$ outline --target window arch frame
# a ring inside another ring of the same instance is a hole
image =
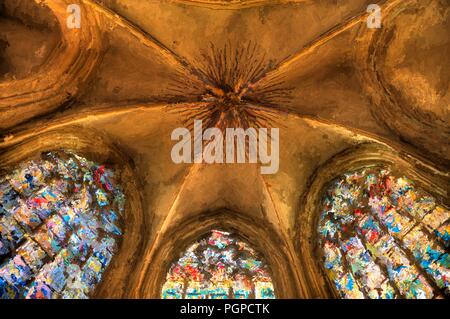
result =
[[[127,298],[134,287],[129,284],[134,274],[129,269],[129,265],[123,265],[119,260],[130,260],[133,266],[137,265],[142,243],[140,237],[145,226],[145,218],[143,214],[139,188],[135,181],[135,175],[131,159],[123,151],[97,132],[84,129],[82,131],[75,127],[70,127],[63,130],[52,130],[26,138],[15,143],[6,148],[0,156],[0,175],[4,175],[15,168],[19,164],[39,156],[43,153],[54,151],[69,151],[98,163],[110,163],[118,174],[118,182],[121,186],[126,198],[123,222],[123,232],[118,249],[102,276],[102,279],[91,293],[89,298]]]
[[[336,155],[316,170],[309,182],[309,190],[301,199],[301,205],[302,209],[298,214],[296,222],[296,241],[295,245],[308,282],[312,289],[314,295],[320,298],[341,298],[334,284],[329,278],[325,271],[321,256],[321,248],[318,242],[319,235],[317,230],[319,224],[322,199],[331,182],[346,173],[363,169],[376,167],[387,168],[392,168],[396,171],[401,171],[419,187],[435,198],[437,204],[449,209],[450,201],[446,190],[450,188],[450,178],[446,178],[444,173],[435,168],[430,163],[381,144],[375,143],[365,143],[347,149]]]
[[[226,209],[220,209],[215,211],[209,211],[201,213],[193,220],[188,217],[164,233],[159,245],[155,249],[154,254],[148,264],[148,269],[140,271],[145,274],[140,284],[138,298],[152,298],[159,299],[161,295],[161,290],[166,280],[166,276],[171,267],[193,243],[206,236],[214,229],[232,233],[233,237],[243,241],[256,251],[267,264],[272,281],[276,298],[301,298],[302,289],[299,285],[300,281],[297,276],[294,265],[296,261],[287,253],[288,249],[278,232],[260,218],[251,217]]]
[[[256,259],[264,264],[267,271],[268,277],[271,281],[272,284],[272,271],[270,268],[261,252],[255,249],[254,249],[253,245],[249,244],[247,240],[242,237],[242,236],[231,231],[225,230],[221,228],[213,228],[199,237],[195,241],[190,243],[186,249],[182,251],[182,254],[176,258],[174,260],[171,264],[169,270],[166,275],[168,275],[174,265],[176,265],[180,260],[186,253],[189,248],[196,244],[200,243],[200,241],[210,239],[214,231],[215,232],[223,232],[227,233],[226,237],[230,239],[244,244],[250,249],[254,251]],[[183,294],[186,293],[187,288],[183,286]],[[236,266],[236,270],[242,268],[241,266]],[[256,291],[255,287],[251,294],[254,294]],[[274,294],[276,300],[276,293],[274,288]],[[210,243],[205,246],[210,247]],[[253,297],[248,299],[254,299]]]

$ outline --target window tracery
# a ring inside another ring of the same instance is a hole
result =
[[[88,298],[98,283],[118,248],[118,241],[122,235],[125,197],[115,178],[113,170],[70,152],[57,151],[43,154],[39,159],[23,163],[16,169],[0,179],[0,298]]]
[[[436,202],[434,198],[419,188],[409,179],[393,173],[389,169],[369,168],[345,174],[334,181],[326,191],[322,203],[318,229],[320,246],[324,267],[329,278],[334,284],[341,297],[346,298],[429,298],[442,297],[449,294],[450,268],[450,258],[448,251],[450,240],[450,212]]]
[[[180,259],[171,266],[162,289],[161,297],[165,299],[246,299],[250,298],[265,299],[275,299],[274,289],[267,265],[260,258],[256,252],[248,244],[233,237],[230,233],[217,230],[213,230],[207,237],[191,245]]]

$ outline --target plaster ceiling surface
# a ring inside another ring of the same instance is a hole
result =
[[[34,72],[45,63],[49,56],[55,48],[61,35],[56,28],[56,20],[51,11],[44,7],[32,6],[28,6],[28,12],[20,13],[16,6],[12,6],[5,9],[0,20],[0,81],[10,79],[22,79]],[[32,15],[36,18],[31,19]]]
[[[341,22],[346,20],[365,11],[370,1],[355,0],[347,1],[289,1],[282,3],[266,1],[261,5],[246,7],[244,1],[239,1],[243,6],[221,6],[201,5],[201,1],[155,1],[123,0],[102,0],[98,1],[124,17],[133,22],[143,30],[153,36],[170,49],[189,60],[193,61],[199,58],[199,52],[208,50],[210,44],[220,46],[229,41],[233,46],[240,42],[255,42],[266,55],[268,61],[280,61],[298,52],[301,48]]]
[[[49,37],[49,33],[38,29],[30,29],[19,22],[12,19],[2,19],[0,22],[0,28],[2,31],[2,36],[0,50],[2,57],[0,68],[0,75],[6,78],[11,78],[18,79],[23,78],[44,63],[48,55],[56,43],[56,37]],[[33,58],[26,57],[30,54],[33,54]],[[5,45],[10,42],[13,45]],[[29,42],[30,38],[34,41]]]
[[[220,48],[226,44],[233,48],[243,43],[254,43],[266,63],[274,68],[280,63],[295,57],[310,46],[315,46],[323,34],[355,16],[365,12],[367,1],[349,1],[339,5],[324,1],[303,1],[273,6],[269,5],[230,10],[219,10],[205,6],[186,5],[186,3],[149,1],[100,1],[105,5],[132,22],[188,63],[195,63],[202,59],[202,55],[209,55],[210,45]],[[356,37],[355,28],[350,28],[311,51],[291,65],[284,68],[285,87],[293,89],[291,99],[286,107],[299,113],[332,120],[382,135],[389,135],[385,128],[374,120],[370,113],[370,106],[360,84],[349,58],[352,52],[352,44]],[[166,84],[172,80],[167,77],[166,69],[161,70],[157,53],[132,42],[127,48],[120,45],[124,42],[120,30],[111,34],[111,49],[107,54],[99,72],[98,79],[86,98],[87,102],[99,101],[104,97],[125,99],[153,99],[156,95],[169,94]],[[122,70],[121,74],[132,81],[113,78]],[[137,80],[144,77],[149,80],[145,81]],[[353,120],[356,115],[359,121]]]
[[[143,186],[144,202],[156,230],[166,219],[202,211],[225,207],[252,214],[269,214],[269,219],[286,231],[292,230],[299,197],[305,190],[308,179],[317,167],[344,149],[367,140],[401,146],[401,138],[373,116],[373,106],[364,89],[354,57],[357,46],[365,41],[360,30],[369,1],[347,1],[340,3],[325,1],[293,1],[253,3],[243,1],[233,2],[228,6],[221,2],[173,1],[103,1],[87,2],[89,10],[98,13],[103,43],[103,54],[87,83],[68,108],[49,114],[42,119],[23,124],[10,132],[5,146],[15,142],[16,135],[37,134],[44,129],[62,130],[73,125],[102,134],[126,151],[135,162],[137,177]],[[257,165],[231,166],[222,165],[206,166],[174,165],[170,159],[171,141],[170,132],[184,124],[183,114],[176,111],[184,97],[188,103],[201,103],[201,97],[190,91],[189,83],[197,81],[190,73],[208,53],[209,46],[237,48],[242,44],[254,43],[254,57],[266,67],[265,75],[256,82],[269,83],[280,77],[289,96],[274,123],[281,128],[281,153],[279,173],[273,176],[260,176]],[[411,94],[407,98],[415,101],[418,108],[428,107],[434,115],[446,122],[446,74],[439,83],[442,99],[437,99],[438,90],[434,94],[434,107],[427,105],[427,95],[418,98],[408,85],[407,74],[426,70],[423,66],[408,62],[409,56],[392,49],[386,53],[385,71],[388,79]],[[426,16],[419,21],[427,26],[423,32],[445,33],[446,11],[438,11],[442,3],[436,2],[428,15],[437,17],[433,23],[426,23]],[[395,73],[389,67],[389,60],[404,59],[405,73]],[[186,96],[181,92],[173,93],[174,80],[186,81]],[[398,5],[398,0],[380,3],[387,12]],[[440,46],[448,50],[448,42],[430,41],[432,48]],[[408,14],[398,13],[400,24],[407,24]],[[396,38],[401,48],[413,45]],[[414,149],[403,145],[421,156],[423,148]],[[433,56],[423,63],[432,64]],[[426,42],[421,54],[426,55]],[[431,72],[420,78],[425,81]],[[435,57],[446,59],[443,53]],[[36,50],[32,41],[30,51]],[[3,18],[2,23],[12,23]],[[29,61],[40,61],[30,57]]]
[[[450,71],[450,60],[448,56],[450,52],[450,39],[449,35],[450,25],[450,11],[444,1],[425,3],[417,8],[408,10],[404,13],[393,18],[396,27],[390,36],[390,44],[384,58],[380,62],[380,66],[388,81],[392,85],[402,104],[410,105],[412,110],[416,109],[445,124],[448,131],[450,120]],[[436,61],[441,61],[437,66]]]
[[[23,50],[22,37],[35,39],[28,43],[29,53],[15,62],[10,59],[0,70],[16,70],[17,77],[27,78],[27,74],[52,69],[49,78],[56,80],[63,73],[62,89],[53,91],[51,97],[40,104],[15,100],[14,94],[0,97],[0,107],[8,109],[0,117],[0,151],[34,141],[47,132],[94,134],[121,150],[131,160],[149,230],[146,240],[150,243],[171,226],[223,208],[254,218],[267,220],[283,239],[293,238],[302,196],[307,192],[315,173],[335,156],[358,145],[372,143],[393,151],[403,152],[447,180],[450,157],[448,123],[449,47],[449,6],[438,0],[430,1],[430,6],[422,6],[415,1],[408,1],[424,15],[413,21],[402,0],[379,1],[388,17],[386,34],[365,28],[366,8],[371,1],[218,1],[82,0],[89,19],[99,25],[75,34],[61,27],[61,35],[49,28],[13,27],[19,22],[9,17],[0,18],[0,53],[10,57],[8,50]],[[246,85],[256,91],[279,84],[282,97],[260,101],[264,111],[276,113],[269,124],[280,129],[280,168],[275,175],[260,175],[260,164],[174,164],[170,157],[172,147],[171,132],[191,119],[182,111],[205,104],[205,91],[211,90],[201,77],[198,66],[214,54],[210,46],[222,54],[243,48],[255,48],[248,61],[261,64],[261,75]],[[80,63],[74,70],[63,63],[49,65],[46,56],[60,35],[64,40],[65,46],[56,46],[68,65],[71,58]],[[417,125],[426,138],[413,138],[414,126],[403,132],[404,118],[408,116],[407,108],[412,108],[412,117],[419,117]],[[17,82],[4,74],[0,82],[1,87],[10,93]],[[51,1],[43,2],[54,9],[59,21],[63,21],[64,9]],[[380,105],[387,109],[390,102],[400,106],[391,113],[379,112]],[[383,89],[395,90],[398,94],[376,90],[380,73],[383,79]],[[387,36],[389,40],[377,50],[372,50],[376,41]],[[16,105],[34,110],[30,115],[14,110]],[[1,35],[13,44],[2,50]],[[398,34],[398,28],[407,29],[408,38]],[[51,36],[40,44],[45,31]],[[16,125],[9,125],[9,117]]]
[[[375,33],[364,27],[366,1],[347,1],[339,5],[325,1],[248,2],[244,1],[230,2],[228,6],[220,1],[105,1],[96,1],[105,7],[91,6],[91,10],[100,12],[103,46],[103,55],[89,79],[82,84],[83,88],[71,102],[72,108],[89,107],[98,104],[118,105],[155,102],[199,101],[202,92],[192,91],[191,83],[196,81],[190,72],[201,61],[211,54],[209,47],[234,49],[254,43],[257,57],[266,68],[266,75],[256,83],[263,86],[281,78],[283,88],[289,91],[289,97],[279,103],[280,107],[294,113],[325,120],[397,142],[402,142],[402,132],[395,132],[395,125],[387,125],[376,116],[378,106],[373,104],[365,89],[366,83],[360,76],[362,66],[355,62],[355,56],[361,53],[357,48],[367,46],[365,35]],[[414,70],[405,66],[400,70],[389,67],[389,61],[396,61],[394,47],[407,45],[400,38],[387,53],[383,69],[388,81],[404,89],[405,108],[421,109],[428,116],[440,122],[445,136],[439,136],[439,145],[427,145],[429,141],[409,138],[404,147],[414,144],[415,148],[410,150],[430,159],[430,151],[437,149],[441,164],[448,165],[448,146],[446,142],[448,105],[446,95],[448,84],[444,66],[440,67],[441,81],[434,84],[421,75],[420,70],[428,70],[429,77],[433,73],[431,65],[436,59],[447,60],[449,46],[445,39],[448,9],[440,1],[436,1],[427,12],[429,16],[436,16],[436,22],[419,21],[416,27],[420,32],[411,31],[410,41],[419,42],[423,32],[434,33],[422,47],[423,55],[428,58],[419,63],[409,62],[418,70],[413,77],[408,76]],[[380,3],[388,14],[399,5],[399,1],[384,1]],[[399,25],[408,25],[408,12],[396,13]],[[174,78],[184,82],[184,94],[172,89],[176,84]],[[418,58],[411,52],[413,60]],[[395,119],[395,112],[389,116]],[[430,67],[421,66],[426,62]]]
[[[372,115],[378,112],[378,105],[374,104],[366,90],[367,82],[360,74],[365,67],[354,60],[361,54],[360,48],[371,44],[366,35],[372,33],[361,23],[367,2],[349,1],[339,7],[346,10],[333,10],[329,2],[294,1],[275,5],[261,5],[223,10],[196,2],[177,2],[139,1],[135,3],[116,1],[99,1],[104,5],[128,20],[159,44],[156,48],[143,45],[119,26],[112,27],[111,32],[106,32],[110,45],[89,89],[80,98],[80,104],[91,104],[108,102],[197,100],[199,92],[191,92],[190,75],[180,75],[180,65],[170,62],[163,55],[167,51],[171,53],[176,61],[187,64],[187,72],[211,54],[211,44],[217,51],[227,47],[231,50],[251,44],[255,45],[256,59],[261,59],[269,72],[259,82],[263,86],[281,79],[283,88],[290,91],[289,97],[280,105],[290,112],[326,120],[397,142],[402,142],[402,129],[385,123],[383,119]],[[409,99],[402,102],[401,113],[407,112],[407,108],[422,109],[425,115],[440,123],[446,135],[448,106],[446,99],[448,84],[444,66],[440,68],[440,81],[433,92],[428,82],[424,84],[426,75],[420,75],[420,69],[434,70],[431,66],[438,58],[448,61],[449,42],[433,43],[433,38],[444,39],[446,15],[443,4],[435,4],[430,13],[440,16],[435,24],[423,21],[417,27],[420,32],[411,31],[410,42],[418,43],[423,36],[422,31],[433,27],[437,30],[421,48],[428,59],[415,63],[412,59],[409,65],[419,68],[414,77],[407,76],[412,72],[406,66],[399,69],[395,61],[388,64],[392,59],[390,52],[399,52],[396,48],[406,45],[402,39],[389,46],[384,69],[388,79],[395,73],[395,83],[402,86]],[[428,140],[408,138],[408,144],[414,144],[425,158],[436,150],[444,165],[448,164],[448,143],[441,136],[439,146],[430,146]],[[185,82],[185,95],[173,92],[174,76]],[[397,13],[400,25],[408,25],[408,12]],[[397,0],[384,3],[387,12],[395,11]],[[260,18],[264,16],[278,13],[283,21],[278,21],[276,17]],[[394,112],[389,115],[394,123],[399,115]],[[413,49],[409,49],[410,56],[418,61]],[[396,28],[389,24],[390,32]],[[426,60],[429,67],[423,66]]]
[[[136,178],[142,187],[144,209],[153,230],[160,230],[164,223],[178,219],[195,218],[196,214],[221,208],[227,208],[250,215],[267,218],[281,231],[293,230],[299,203],[299,197],[306,189],[308,180],[317,167],[346,148],[374,140],[343,128],[292,115],[284,115],[280,130],[280,168],[278,174],[272,175],[260,175],[260,165],[252,164],[174,164],[170,157],[171,150],[175,142],[170,139],[172,130],[183,125],[176,113],[167,112],[167,107],[153,105],[129,109],[106,111],[99,113],[88,112],[62,116],[51,125],[38,125],[39,129],[29,131],[28,139],[47,131],[55,130],[61,132],[77,130],[101,136],[115,144],[134,160]]]

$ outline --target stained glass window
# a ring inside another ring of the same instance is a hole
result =
[[[330,279],[334,284],[341,297],[346,298],[436,298],[449,296],[450,260],[448,252],[450,241],[449,210],[438,204],[434,198],[418,187],[410,179],[381,168],[371,168],[345,174],[330,184],[323,199],[319,227],[319,240],[324,266]]]
[[[101,279],[103,273],[117,249],[118,241],[122,234],[122,217],[124,213],[124,196],[120,188],[115,182],[113,170],[68,152],[52,152],[43,154],[39,158],[22,164],[13,171],[0,179],[0,299],[23,298],[87,298]]]
[[[162,289],[162,299],[247,299],[251,298],[264,299],[275,299],[273,284],[267,266],[258,255],[248,244],[235,238],[229,233],[213,229],[209,236],[191,245],[177,262],[172,265],[167,275],[166,281]]]

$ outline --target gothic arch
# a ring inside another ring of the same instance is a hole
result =
[[[142,212],[140,188],[137,181],[132,160],[117,147],[110,143],[96,132],[84,130],[80,131],[77,127],[66,128],[63,132],[55,130],[34,136],[9,149],[0,156],[0,174],[13,169],[15,165],[46,152],[55,151],[71,151],[90,160],[100,163],[106,163],[115,168],[118,175],[118,179],[126,198],[124,218],[124,232],[119,249],[114,256],[111,263],[106,270],[101,281],[93,291],[92,298],[103,298],[120,297],[131,275],[130,268],[135,267],[143,247],[143,239],[145,235],[146,222]]]
[[[420,187],[433,196],[439,204],[447,208],[450,206],[450,199],[447,192],[450,187],[450,181],[447,175],[432,168],[404,153],[400,153],[380,144],[368,143],[347,150],[335,156],[322,166],[318,168],[311,178],[309,184],[309,192],[301,198],[302,208],[297,218],[296,237],[296,245],[303,270],[315,295],[322,298],[338,297],[335,288],[324,272],[318,252],[318,238],[317,229],[319,218],[319,211],[322,197],[329,183],[346,172],[359,170],[368,167],[391,167],[395,168],[411,179]]]
[[[183,102],[186,92],[175,98],[162,88],[171,84],[172,77],[177,77],[190,87],[198,79],[193,70],[195,58],[207,41],[194,33],[180,34],[191,43],[192,37],[202,43],[192,44],[192,55],[180,49],[178,36],[161,37],[168,28],[159,14],[149,25],[139,24],[141,18],[149,20],[143,11],[133,16],[106,3],[123,3],[127,1],[78,0],[88,27],[70,31],[66,28],[67,6],[72,0],[44,1],[55,18],[54,28],[60,31],[61,41],[47,61],[28,78],[0,83],[0,131],[6,132],[0,141],[0,172],[43,151],[58,149],[69,149],[99,162],[115,163],[122,168],[123,185],[127,191],[127,231],[123,248],[95,293],[95,297],[159,297],[162,282],[171,262],[192,242],[214,228],[227,230],[237,234],[264,254],[272,269],[277,298],[308,298],[336,296],[314,255],[318,206],[326,184],[346,171],[374,165],[396,165],[444,205],[449,207],[448,140],[449,127],[445,121],[433,123],[425,110],[412,110],[392,93],[392,84],[384,69],[383,59],[392,44],[390,34],[398,27],[397,20],[409,6],[415,11],[418,0],[380,2],[386,27],[381,30],[367,30],[365,23],[367,16],[363,2],[341,11],[348,19],[327,16],[319,27],[311,26],[315,34],[295,34],[296,44],[288,44],[277,33],[299,24],[291,23],[275,28],[273,39],[269,36],[261,45],[281,61],[256,84],[261,89],[283,77],[292,79],[298,94],[293,104],[291,128],[300,127],[290,138],[295,142],[308,131],[318,132],[295,152],[286,152],[284,161],[293,165],[278,179],[262,181],[273,204],[280,204],[280,216],[275,205],[271,216],[254,200],[253,212],[263,217],[253,218],[243,206],[232,206],[236,198],[232,196],[212,207],[234,207],[235,211],[210,209],[206,204],[199,209],[174,210],[174,216],[163,216],[169,209],[158,203],[181,199],[191,201],[189,186],[178,198],[177,189],[187,177],[202,178],[195,169],[157,165],[166,153],[157,155],[154,150],[170,145],[158,138],[185,116],[169,110]],[[170,0],[160,4],[182,7],[195,23],[202,22],[191,9],[206,8],[214,20],[227,10],[241,10],[242,17],[258,18],[258,12],[280,7],[301,9],[294,16],[280,16],[279,19],[298,21],[304,4],[306,13],[327,11],[341,16],[327,4],[304,0]],[[9,2],[20,8],[43,1],[18,0]],[[309,162],[299,178],[291,178],[302,162]],[[284,201],[284,190],[303,194],[298,202],[296,193]],[[248,34],[260,41],[261,25]],[[429,26],[420,15],[412,27]],[[278,41],[290,49],[286,55],[276,49]],[[130,70],[133,76],[124,76],[131,65],[127,61],[140,59]],[[284,123],[283,111],[273,115]],[[232,169],[227,176],[243,178]],[[348,74],[344,82],[333,75]],[[353,75],[355,69],[361,73],[359,81]],[[289,184],[288,177],[302,182]],[[223,35],[223,27],[213,31]],[[344,83],[331,92],[327,89]],[[33,17],[25,17],[26,21],[33,23]],[[367,95],[373,99],[370,103],[364,99]],[[319,153],[314,144],[323,146]],[[253,10],[256,15],[243,16]],[[412,91],[404,90],[401,94],[408,95]],[[325,151],[326,145],[337,146]],[[175,17],[181,21],[184,13]],[[330,139],[330,134],[342,136]],[[330,82],[323,85],[330,74]],[[345,147],[351,147],[335,156]],[[146,72],[135,72],[145,68]]]
[[[273,229],[263,220],[256,220],[226,209],[204,213],[194,220],[186,220],[174,226],[164,234],[163,243],[160,247],[155,247],[156,251],[151,261],[150,266],[146,271],[144,279],[139,289],[133,297],[144,298],[160,298],[161,289],[166,279],[166,275],[170,267],[192,243],[206,235],[213,229],[219,229],[225,231],[232,232],[236,238],[240,238],[261,254],[270,269],[275,291],[277,298],[299,298],[304,296],[294,270],[295,262],[288,255],[286,245]]]
[[[31,119],[36,116],[48,113],[55,110],[63,104],[70,102],[88,79],[101,57],[102,51],[102,40],[99,30],[98,22],[99,16],[95,10],[87,10],[88,3],[84,1],[79,4],[82,11],[82,21],[83,27],[79,29],[69,29],[67,25],[67,19],[69,15],[66,8],[73,2],[68,0],[46,2],[46,7],[57,21],[57,26],[51,26],[60,30],[61,36],[60,42],[50,54],[45,64],[41,66],[36,73],[23,79],[0,82],[0,108],[1,112],[0,121],[0,129],[7,129]],[[27,9],[30,3],[26,1],[20,1],[17,7],[9,8],[13,13],[22,9]],[[42,23],[54,23],[48,21]]]
[[[408,41],[424,42],[423,47],[429,45],[428,52],[432,48],[444,55],[447,50],[449,42],[442,42],[440,49],[434,47],[424,41],[433,41],[433,37],[427,37],[422,34],[448,30],[448,18],[445,18],[446,7],[443,2],[410,0],[401,2],[390,11],[382,20],[383,28],[376,31],[368,29],[361,25],[358,30],[358,36],[360,43],[353,51],[354,63],[364,90],[371,101],[371,112],[375,119],[386,126],[390,130],[407,142],[422,151],[422,154],[431,159],[430,154],[435,155],[433,161],[442,167],[449,166],[449,141],[450,127],[445,116],[439,113],[447,114],[444,107],[448,104],[446,94],[439,93],[432,83],[430,75],[417,65],[426,65],[429,70],[428,59],[432,57],[427,54],[421,57],[423,63],[416,63],[414,67],[402,65],[408,63],[392,62],[406,60],[407,57],[400,58],[401,54],[409,57],[412,53],[407,51]],[[412,15],[419,17],[414,23],[409,22]],[[447,79],[444,74],[442,81]],[[412,87],[406,86],[407,81]],[[392,74],[399,74],[397,78]],[[430,16],[434,16],[433,22]],[[414,50],[416,55],[420,54]]]

